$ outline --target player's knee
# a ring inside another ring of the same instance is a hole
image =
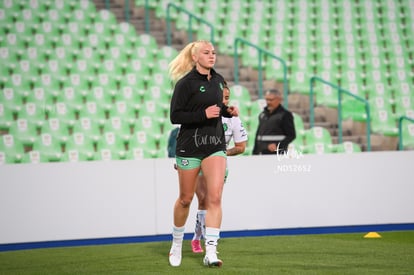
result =
[[[191,198],[181,198],[179,201],[180,205],[184,208],[189,208],[191,204],[192,200]]]
[[[220,196],[216,196],[209,198],[209,200],[208,201],[210,206],[216,207],[220,207],[221,205],[221,200]]]

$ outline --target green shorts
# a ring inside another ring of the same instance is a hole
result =
[[[188,170],[198,168],[201,166],[201,161],[202,163],[203,158],[199,158],[183,157],[176,156],[176,163],[178,167],[179,168],[183,170]],[[219,151],[209,155],[212,156],[221,156],[226,157],[226,155],[225,151]]]

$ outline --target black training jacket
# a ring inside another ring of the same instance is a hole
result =
[[[226,150],[225,140],[221,117],[209,119],[206,118],[205,109],[208,107],[215,104],[221,108],[221,115],[227,117],[231,117],[227,111],[227,107],[222,103],[223,99],[224,78],[213,69],[211,69],[211,79],[207,80],[207,75],[201,75],[194,67],[190,72],[177,82],[175,86],[171,101],[170,112],[170,119],[172,124],[180,124],[181,126],[177,139],[176,155],[182,157],[195,157],[204,158],[216,152]]]

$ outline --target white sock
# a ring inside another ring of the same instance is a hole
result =
[[[184,235],[185,226],[179,227],[173,226],[173,231],[172,235],[173,237],[173,242],[174,244],[181,245],[183,241]]]
[[[205,217],[207,210],[198,210],[197,212],[196,219],[195,232],[193,238],[193,240],[201,240],[202,237],[205,237]]]
[[[220,237],[220,229],[218,228],[206,227],[205,243],[206,249],[206,254],[212,253],[216,253],[218,241]]]

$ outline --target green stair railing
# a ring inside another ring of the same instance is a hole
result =
[[[188,15],[189,18],[188,23],[188,39],[189,41],[193,41],[193,35],[192,24],[193,20],[197,21],[208,26],[210,29],[210,40],[213,44],[214,42],[214,29],[213,25],[202,18],[197,16],[189,11],[183,8],[172,3],[169,3],[167,6],[166,16],[167,32],[167,45],[169,46],[173,45],[172,44],[171,17],[170,10],[174,8],[175,9],[179,12],[182,12]]]
[[[130,9],[129,0],[124,0],[124,15],[126,22],[129,22],[130,18]],[[145,14],[146,18],[148,13],[149,14],[148,4],[148,0],[146,0],[145,3]],[[105,9],[110,10],[110,0],[105,0]],[[149,32],[149,31],[150,30],[146,31]]]
[[[411,118],[406,116],[400,116],[398,122],[399,140],[399,150],[404,150],[403,141],[402,124],[404,120],[407,120],[409,122],[414,123],[414,119]]]
[[[370,108],[369,104],[367,100],[356,95],[355,95],[339,86],[324,80],[317,76],[313,76],[310,80],[310,127],[314,127],[314,82],[318,81],[335,89],[338,91],[338,133],[339,143],[342,143],[342,135],[343,137],[342,128],[342,95],[346,95],[364,103],[365,107],[366,117],[367,115],[366,121],[366,125],[367,147],[367,151],[371,151],[371,146],[370,135],[371,137],[370,128]]]
[[[263,98],[263,90],[262,77],[263,73],[262,60],[262,55],[266,55],[281,62],[283,67],[283,89],[284,97],[287,102],[288,98],[288,94],[287,71],[287,67],[286,63],[283,59],[264,49],[258,46],[253,44],[247,40],[242,38],[237,37],[234,41],[234,81],[237,85],[240,82],[238,77],[239,73],[238,60],[238,44],[244,44],[251,47],[255,48],[258,52],[259,57],[258,60],[258,66],[259,88],[259,98]]]

